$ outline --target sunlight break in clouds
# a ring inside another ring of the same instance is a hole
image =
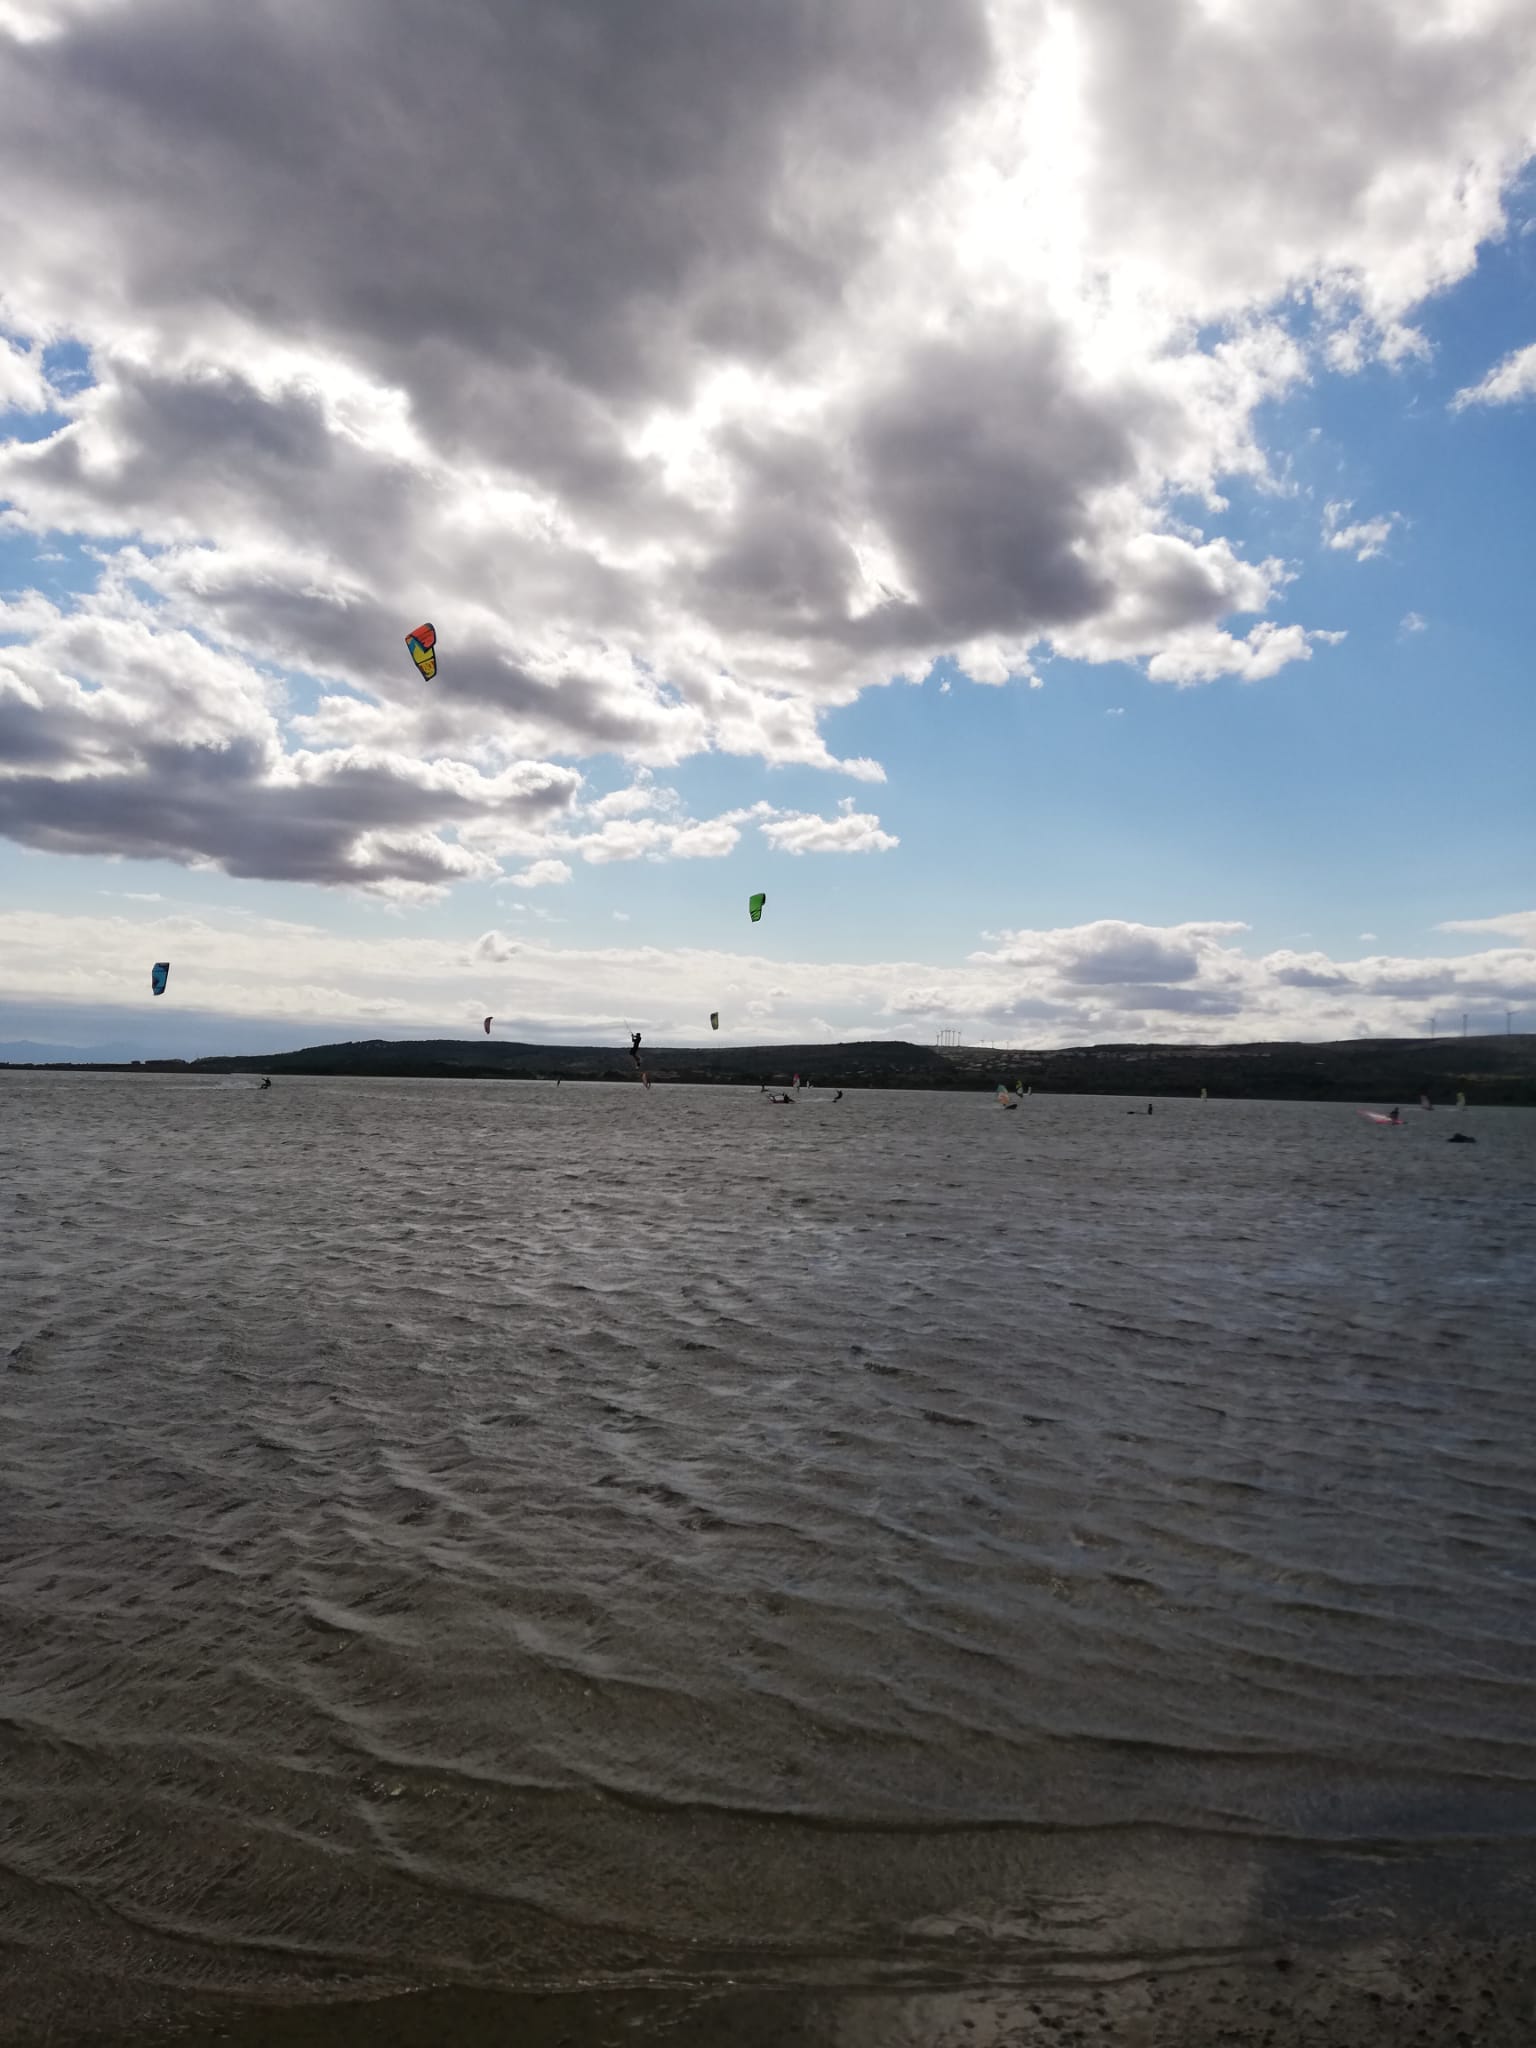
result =
[[[1531,147],[1536,18],[1526,0],[1293,0],[1267,7],[959,0],[937,9],[848,0],[595,6],[573,36],[567,11],[460,0],[326,0],[325,7],[210,7],[191,0],[0,0],[2,404],[41,418],[42,435],[0,444],[9,533],[88,542],[99,566],[80,598],[12,602],[0,651],[0,833],[55,854],[117,853],[410,898],[564,859],[716,857],[735,843],[730,815],[624,841],[579,811],[594,756],[657,769],[709,753],[878,781],[882,764],[830,750],[826,715],[947,655],[974,681],[1038,680],[1043,657],[1138,663],[1154,683],[1262,682],[1338,643],[1335,622],[1309,616],[1284,562],[1248,559],[1228,528],[1227,485],[1276,481],[1264,410],[1313,379],[1424,359],[1414,310],[1470,270]],[[801,822],[759,820],[772,845],[834,854],[895,844],[873,813]],[[46,390],[40,344],[67,339],[89,351],[89,382]],[[419,678],[402,635],[428,617],[440,632],[437,680]],[[1471,398],[1502,399],[1526,374],[1506,363]],[[1334,541],[1374,553],[1368,520]]]

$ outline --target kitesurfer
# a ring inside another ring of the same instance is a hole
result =
[[[1391,1123],[1398,1125],[1401,1121],[1400,1107],[1394,1106],[1387,1120]]]
[[[834,1095],[833,1100],[835,1102],[842,1100],[844,1090],[838,1089]]]
[[[270,1077],[264,1077],[260,1083],[260,1090],[270,1089],[272,1085]]]

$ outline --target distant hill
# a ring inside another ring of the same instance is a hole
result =
[[[317,1047],[269,1057],[217,1056],[193,1062],[196,1071],[325,1074],[357,1074],[457,1078],[536,1078],[636,1080],[636,1069],[625,1046],[563,1047],[496,1040],[372,1040]],[[836,1044],[685,1048],[642,1046],[642,1057],[651,1081],[759,1085],[765,1080],[788,1081],[796,1071],[807,1081],[835,1080],[837,1086],[964,1086],[941,1052],[901,1041],[871,1041]]]
[[[1034,1052],[1004,1052],[964,1046],[943,1053],[978,1086],[1003,1078],[1042,1090],[1061,1092],[1197,1096],[1204,1086],[1212,1097],[1415,1102],[1423,1092],[1442,1104],[1464,1091],[1470,1104],[1536,1105],[1536,1033],[1462,1038],[1362,1039],[1320,1043],[1260,1042],[1237,1045],[1118,1044]]]
[[[29,1041],[0,1042],[0,1064],[44,1064],[81,1063],[94,1065],[128,1063],[134,1058],[137,1049],[122,1043],[110,1043],[84,1047]]]
[[[1044,1092],[1196,1097],[1204,1086],[1212,1097],[1414,1103],[1422,1092],[1447,1105],[1461,1089],[1471,1104],[1536,1105],[1536,1034],[1460,1039],[1359,1039],[1321,1044],[1281,1042],[1226,1046],[1124,1044],[1036,1051],[925,1047],[906,1041],[740,1047],[642,1046],[646,1069],[654,1083],[784,1084],[798,1071],[807,1082],[851,1088],[991,1089],[1001,1080]],[[491,1039],[375,1039],[262,1055],[221,1055],[190,1061],[142,1061],[141,1069],[194,1075],[244,1073],[423,1078],[637,1080],[626,1047],[519,1044]],[[56,1063],[61,1049],[38,1046],[34,1065]]]

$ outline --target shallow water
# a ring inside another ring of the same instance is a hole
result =
[[[908,1983],[1104,1971],[1440,1913],[1446,1871],[1471,1917],[1497,1915],[1536,1846],[1536,1115],[1438,1112],[1388,1133],[1335,1106],[1162,1102],[1150,1118],[1113,1099],[1036,1097],[1007,1115],[985,1098],[874,1092],[776,1110],[748,1090],[281,1080],[270,1091],[177,1078],[4,1076],[0,1098],[0,1972],[111,1972],[123,1983],[300,1997],[412,1984]]]

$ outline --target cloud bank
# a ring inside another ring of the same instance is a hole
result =
[[[555,946],[532,928],[486,930],[474,939],[340,937],[314,927],[270,920],[215,921],[168,905],[133,913],[73,916],[27,911],[0,912],[0,1037],[39,1037],[28,1009],[51,1003],[56,1037],[69,1030],[68,1015],[110,1016],[110,1033],[159,1051],[173,1022],[183,1039],[199,1015],[217,1019],[217,1033],[202,1048],[276,1049],[336,1037],[471,1033],[490,1012],[506,1037],[622,1044],[621,1021],[659,1043],[702,1043],[710,1010],[718,1010],[726,1043],[891,1037],[931,1041],[939,1029],[959,1029],[966,1041],[1041,1046],[1143,1040],[1234,1043],[1262,1039],[1424,1035],[1431,1014],[1470,1013],[1482,1029],[1502,1029],[1505,1008],[1521,1010],[1536,1027],[1536,910],[1452,928],[1501,941],[1475,953],[1335,959],[1319,951],[1251,951],[1244,926],[1223,921],[1155,927],[1107,919],[1078,927],[1001,932],[963,960],[843,963],[647,945]],[[173,960],[176,1012],[152,1008],[147,965],[154,957]],[[73,1042],[108,1027],[83,1022]]]

